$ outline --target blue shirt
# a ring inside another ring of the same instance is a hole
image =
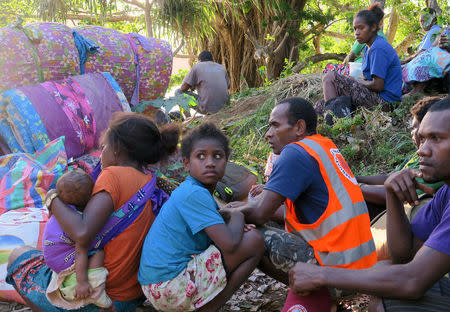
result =
[[[377,36],[370,48],[366,47],[364,51],[364,55],[362,69],[365,79],[372,80],[372,75],[376,75],[384,80],[384,88],[379,94],[382,98],[388,102],[401,101],[402,73],[400,61],[396,52],[390,44],[380,36]]]
[[[163,206],[146,237],[143,247],[138,275],[138,279],[141,285],[147,285],[170,280],[176,277],[187,265],[193,254],[199,254],[207,249],[213,243],[203,229],[216,224],[224,224],[224,220],[218,212],[219,207],[209,192],[200,182],[189,176],[171,195],[169,199]]]
[[[306,224],[314,223],[325,211],[328,205],[328,190],[321,174],[318,162],[312,156],[307,153],[305,149],[297,144],[288,144],[283,149],[276,161],[273,170],[264,188],[275,192],[293,201],[297,217],[300,222]]]
[[[433,41],[432,38],[433,36],[436,32],[440,32],[441,30],[441,26],[439,25],[433,25],[427,33],[423,38],[421,42],[418,47],[418,51],[422,50],[426,50],[430,48],[432,45],[432,44],[436,37],[435,36]]]
[[[450,255],[450,188],[448,185],[444,184],[435,195],[433,199],[422,208],[415,216],[411,224],[414,235],[419,239],[424,242],[425,245],[448,255]]]

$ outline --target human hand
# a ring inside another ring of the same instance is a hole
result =
[[[419,205],[419,202],[416,189],[419,189],[428,194],[433,194],[434,190],[432,188],[418,182],[415,178],[422,177],[422,173],[418,170],[410,168],[408,168],[392,174],[386,179],[384,184],[386,191],[391,193],[395,195],[402,203],[408,203],[413,206]]]
[[[249,192],[249,194],[253,197],[257,196],[258,195],[263,191],[264,187],[264,185],[263,184],[259,184],[257,185],[253,185]]]
[[[439,48],[443,49],[448,50],[450,49],[450,39],[448,34],[443,33],[439,36],[438,43]]]
[[[244,224],[244,232],[248,232],[254,229],[256,229],[256,226],[253,224]]]
[[[56,197],[57,193],[56,189],[52,189],[48,191],[45,198],[44,203],[48,210],[49,214],[49,218],[51,217],[52,213],[51,208],[53,201],[54,198]]]
[[[234,201],[236,202],[231,202],[224,206],[225,209],[231,209],[238,208],[245,205],[246,203],[247,202]]]
[[[299,262],[289,271],[289,284],[291,288],[295,295],[304,296],[308,295],[310,292],[318,289],[325,285],[320,281],[321,271],[323,268],[317,265]]]
[[[77,284],[75,290],[75,297],[79,299],[85,299],[91,296],[93,290],[88,281],[83,281],[81,282],[77,282]]]

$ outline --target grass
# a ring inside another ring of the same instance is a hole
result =
[[[421,97],[411,97],[396,105],[392,112],[384,112],[379,108],[371,110],[363,108],[357,110],[352,118],[336,119],[333,126],[326,125],[323,119],[319,118],[318,129],[319,133],[332,139],[338,147],[355,175],[364,175],[388,173],[403,162],[415,149],[411,139],[408,127],[410,118],[409,109]],[[224,126],[229,137],[233,150],[232,159],[253,166],[262,174],[270,148],[265,142],[264,135],[268,128],[268,120],[271,111],[277,101],[290,96],[300,96],[308,99],[313,103],[321,97],[320,75],[304,75],[298,74],[279,80],[271,85],[262,88],[246,90],[242,93],[233,95],[234,100],[231,105],[239,105],[240,101],[262,94],[270,95],[264,102],[259,104],[257,110],[249,116]]]

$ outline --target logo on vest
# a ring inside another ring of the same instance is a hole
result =
[[[306,308],[302,305],[298,304],[295,305],[289,308],[290,309],[286,312],[308,312]]]
[[[337,166],[343,175],[350,181],[355,185],[357,184],[357,180],[356,179],[353,175],[350,168],[344,159],[342,155],[338,149],[330,149],[330,152],[333,156],[335,162]]]

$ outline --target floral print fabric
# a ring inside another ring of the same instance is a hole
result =
[[[55,23],[37,23],[19,27],[0,28],[0,92],[13,88],[40,83],[51,80],[59,80],[80,74],[80,58],[75,43],[72,29],[64,25]],[[137,79],[140,75],[139,86],[139,101],[153,99],[163,96],[168,86],[172,67],[172,54],[170,45],[166,42],[158,39],[127,35],[112,29],[95,26],[80,26],[75,28],[78,33],[100,47],[99,53],[89,54],[85,67],[85,73],[109,72],[117,81],[129,102],[138,84]]]
[[[135,73],[136,67],[134,60],[134,54],[126,35],[114,29],[108,29],[97,26],[80,26],[75,28],[81,35],[100,47],[98,53],[93,54],[89,54],[85,64],[85,73],[104,72],[109,72],[116,80],[121,87],[127,99],[131,99],[136,81],[136,77]]]
[[[79,84],[72,79],[69,78],[63,81],[56,82],[51,81],[43,83],[42,86],[48,92],[53,95],[55,101],[60,107],[66,116],[69,122],[76,133],[81,145],[85,146],[85,150],[89,151],[93,149],[95,145],[96,122],[92,110],[91,106],[87,99],[85,94]]]
[[[402,90],[404,94],[412,88],[410,84],[417,82],[424,82],[436,78],[442,78],[450,71],[450,53],[438,47],[434,47],[421,53],[411,61],[402,67],[402,77],[404,85]]]
[[[64,25],[56,23],[34,23],[24,26],[26,35],[31,42],[38,55],[39,59],[38,70],[42,71],[43,78],[40,82],[51,80],[60,80],[71,76],[80,74],[79,59],[78,51],[75,45],[71,29]]]
[[[4,153],[17,152],[23,152],[32,153],[42,148],[48,142],[61,136],[65,136],[65,146],[68,157],[78,157],[89,152],[94,148],[98,148],[101,134],[108,126],[112,113],[120,111],[130,111],[130,107],[123,94],[109,73],[97,73],[77,76],[59,81],[49,82],[13,89],[0,93],[0,134],[6,146],[1,147]]]
[[[203,306],[217,296],[225,287],[227,283],[225,269],[222,260],[220,252],[213,244],[209,248],[199,255],[193,255],[185,270],[173,279],[165,282],[147,285],[143,285],[142,288],[145,295],[155,308],[162,311],[193,311]]]
[[[14,88],[23,85],[29,85],[39,83],[39,76],[35,61],[35,57],[38,55],[33,53],[32,44],[22,30],[15,28],[0,28],[0,92],[6,90]]]

